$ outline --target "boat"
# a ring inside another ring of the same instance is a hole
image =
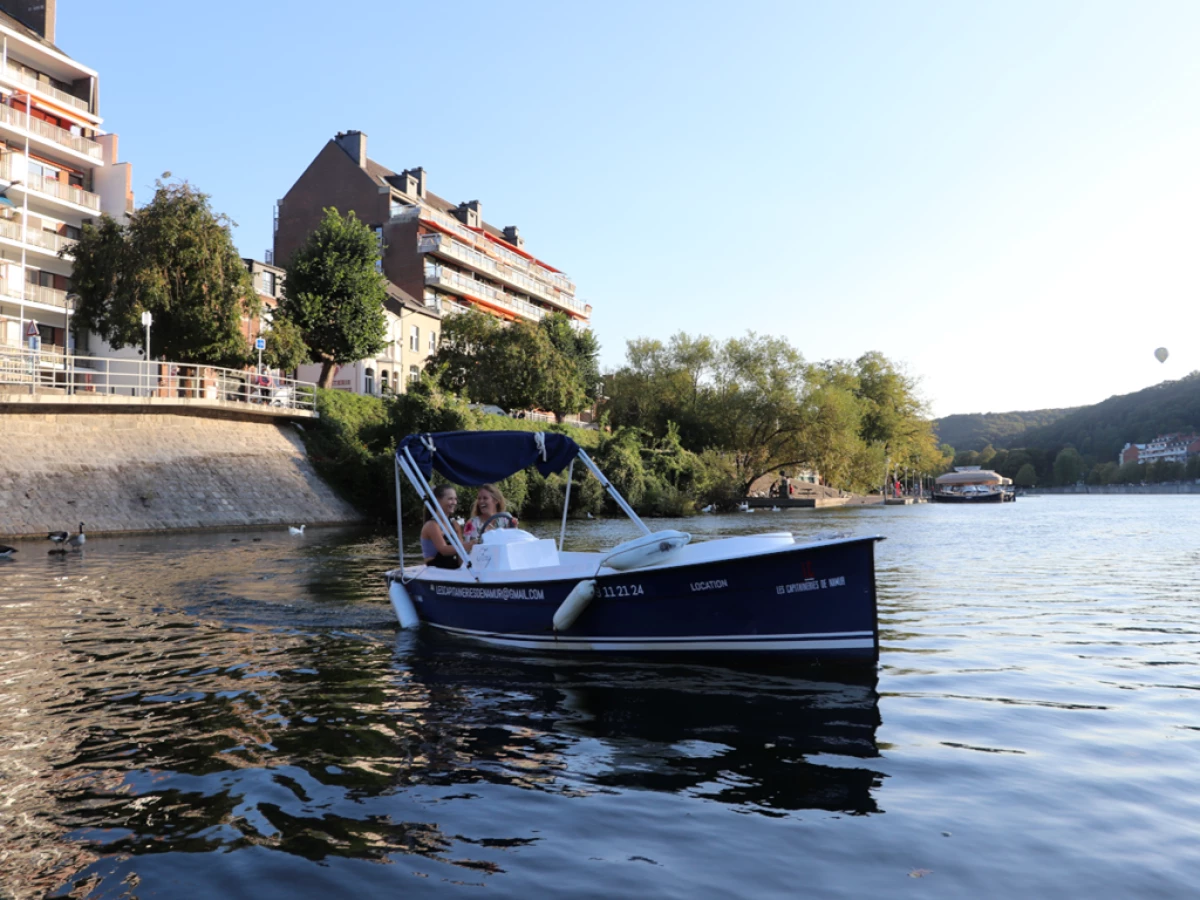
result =
[[[1012,480],[993,471],[983,469],[979,466],[955,467],[953,471],[939,476],[936,480],[932,498],[934,503],[995,503],[1014,502],[1016,498],[1015,487]]]
[[[510,432],[450,432],[410,435],[399,444],[395,456],[399,566],[386,573],[389,596],[402,628],[422,626],[495,648],[548,653],[652,657],[837,661],[877,661],[879,648],[874,549],[881,536],[838,536],[801,543],[785,531],[694,541],[686,531],[651,531],[591,459],[569,436],[560,433]],[[568,471],[561,528],[557,541],[514,528],[489,530],[468,554],[446,514],[434,500],[431,480],[435,471],[454,485],[475,486],[495,482],[532,466],[543,475]],[[588,469],[641,535],[598,553],[563,549],[572,480],[577,462]],[[464,564],[456,570],[404,563],[401,475],[414,487],[427,514],[436,519]]]

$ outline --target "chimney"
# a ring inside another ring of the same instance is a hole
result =
[[[367,136],[359,131],[338,132],[334,141],[353,159],[360,168],[365,168],[367,159]]]
[[[56,0],[4,0],[0,7],[50,42],[55,42]]]
[[[524,241],[519,232],[517,226],[504,226],[503,233],[504,239],[509,243],[519,248],[523,248]]]
[[[481,204],[477,199],[472,201],[461,203],[454,211],[455,216],[469,228],[482,228],[483,219],[482,221]]]
[[[423,169],[419,167],[411,170],[406,169],[402,174],[404,187],[403,191],[408,196],[424,199],[426,193],[425,184],[425,173]]]

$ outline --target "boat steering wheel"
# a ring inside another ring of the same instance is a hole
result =
[[[515,517],[507,512],[499,512],[488,518],[482,525],[480,529],[480,535],[485,534],[495,523],[505,523],[498,527],[507,528],[516,528]]]

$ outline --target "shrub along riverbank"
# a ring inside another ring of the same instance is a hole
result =
[[[586,450],[630,504],[644,516],[685,516],[710,503],[728,509],[740,499],[739,487],[730,463],[710,451],[698,455],[683,448],[673,428],[663,439],[652,439],[639,428],[619,428],[611,434],[484,413],[449,395],[425,385],[407,394],[380,398],[324,389],[318,392],[319,421],[304,425],[304,437],[310,459],[320,475],[365,515],[382,523],[394,520],[393,455],[399,440],[412,433],[465,430],[557,431],[569,435]],[[560,517],[566,488],[566,473],[544,477],[532,469],[508,478],[500,484],[511,508],[526,519]],[[578,517],[618,512],[596,479],[581,466],[576,466],[571,490],[570,515]],[[421,517],[415,492],[405,483],[403,501],[407,517]],[[474,498],[474,489],[459,489],[459,511],[465,517]]]

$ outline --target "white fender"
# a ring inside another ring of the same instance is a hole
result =
[[[691,534],[673,530],[664,530],[639,537],[616,546],[604,557],[603,565],[621,571],[663,563],[690,542]]]
[[[553,617],[553,626],[555,631],[564,631],[570,628],[591,602],[594,597],[596,583],[594,579],[586,579],[578,583],[567,596],[556,611]]]
[[[419,625],[420,619],[413,603],[406,589],[399,580],[392,580],[389,587],[389,597],[402,629],[414,628]]]

